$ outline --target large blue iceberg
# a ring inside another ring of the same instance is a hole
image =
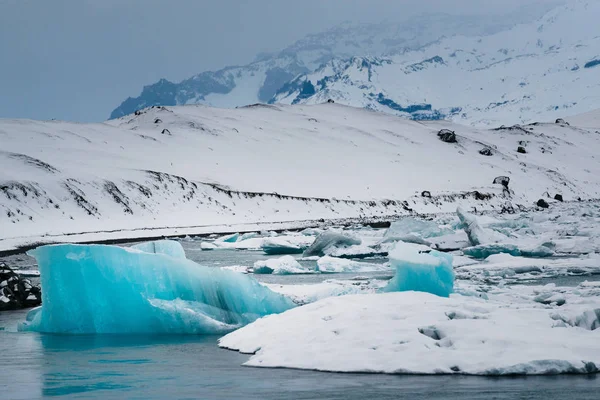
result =
[[[395,248],[390,252],[389,257],[391,266],[396,269],[395,275],[383,290],[385,292],[408,291],[417,291],[430,293],[447,298],[453,292],[454,278],[454,273],[452,265],[453,261],[452,255],[433,250],[426,252],[421,252],[416,248],[409,244],[398,242]]]
[[[74,245],[68,244],[44,246],[28,252],[38,260],[43,290],[41,310],[34,311],[18,329],[32,331],[71,334],[116,333],[157,333],[218,334],[230,331],[268,314],[279,313],[295,306],[289,298],[271,291],[249,276],[217,268],[205,267],[182,257],[184,253],[177,242],[160,241],[153,244],[144,244],[132,249],[102,245]]]

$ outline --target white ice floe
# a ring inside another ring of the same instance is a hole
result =
[[[389,264],[378,264],[353,261],[348,259],[338,258],[329,256],[325,256],[317,259],[317,271],[323,273],[339,273],[366,272],[385,271],[394,272],[390,269]]]
[[[400,293],[357,295],[329,298],[276,315],[265,317],[220,339],[219,346],[252,354],[246,365],[262,367],[284,367],[327,371],[438,374],[467,374],[490,375],[524,374],[597,373],[600,366],[600,329],[589,330],[593,325],[570,323],[577,320],[536,303],[519,303],[513,306],[509,303],[457,295],[447,298],[438,297],[427,293],[404,292]],[[579,320],[592,319],[593,307],[581,312]]]
[[[315,271],[308,268],[304,267],[294,259],[294,257],[288,255],[276,259],[260,260],[255,262],[253,270],[254,274],[264,274],[285,275],[298,274],[315,273]]]

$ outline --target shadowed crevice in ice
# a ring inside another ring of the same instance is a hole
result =
[[[104,245],[59,245],[43,246],[29,253],[38,260],[43,290],[42,309],[20,326],[19,330],[73,334],[110,333],[169,333],[214,334],[230,331],[253,321],[265,315],[282,312],[295,306],[291,300],[261,285],[251,277],[222,269],[206,267],[181,257],[184,253],[179,243],[162,241],[156,243],[137,246],[157,253]],[[171,257],[160,252],[180,256]]]

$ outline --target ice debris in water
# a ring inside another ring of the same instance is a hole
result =
[[[216,268],[205,267],[187,259],[157,253],[104,245],[82,245],[62,244],[41,247],[29,252],[38,262],[43,290],[42,297],[42,309],[31,316],[31,321],[23,323],[18,329],[32,331],[72,334],[113,333],[166,333],[215,334],[230,331],[269,314],[282,312],[295,306],[289,298],[271,291],[249,276]],[[184,254],[174,248],[177,242],[158,242],[141,246],[153,250],[158,249],[171,254]]]
[[[463,249],[463,253],[468,256],[478,259],[485,259],[492,255],[501,254],[509,254],[516,257],[519,256],[534,258],[539,258],[550,257],[554,255],[554,251],[550,248],[550,244],[546,243],[538,246],[527,246],[519,247],[518,245],[507,243],[492,243],[490,244],[484,244]]]
[[[242,241],[255,238],[259,236],[260,235],[256,232],[249,232],[241,235],[237,240],[238,241]]]
[[[354,261],[346,259],[327,256],[325,256],[317,260],[317,271],[324,273],[339,273],[362,272],[369,272],[390,270],[389,266],[384,264],[374,264]]]
[[[304,257],[318,256],[322,256],[326,255],[327,250],[337,247],[347,247],[355,245],[359,245],[362,243],[360,239],[355,238],[346,234],[334,231],[327,231],[322,233],[316,238],[314,242],[303,254]]]
[[[132,250],[133,249],[139,250],[143,252],[150,253],[161,254],[176,258],[180,258],[185,259],[186,257],[185,252],[182,246],[178,242],[171,240],[161,240],[157,241],[146,242],[142,243],[131,246]]]
[[[462,207],[457,207],[457,214],[460,220],[464,227],[464,229],[472,246],[477,246],[485,243],[489,241],[485,232],[479,223],[474,215],[466,212]]]
[[[509,254],[513,256],[520,256],[521,252],[516,245],[510,244],[501,244],[494,243],[490,244],[485,244],[471,247],[463,249],[463,253],[467,256],[472,257],[476,259],[485,259],[491,255],[502,254]]]
[[[304,250],[304,248],[285,240],[281,238],[268,238],[270,239],[265,239],[261,247],[264,253],[268,255],[298,254],[302,253]]]
[[[389,252],[382,250],[377,250],[371,247],[363,245],[353,245],[353,246],[338,248],[336,247],[330,248],[326,251],[327,255],[334,257],[343,258],[358,258],[360,259],[365,258],[387,256]]]
[[[297,274],[314,273],[315,271],[304,267],[300,264],[292,256],[288,255],[277,259],[261,260],[254,262],[254,274],[263,274],[286,275]]]
[[[229,243],[233,243],[237,242],[240,236],[240,234],[239,233],[235,233],[233,234],[227,235],[217,239],[217,241]]]
[[[449,229],[440,227],[436,222],[423,220],[410,217],[406,217],[398,221],[393,222],[386,232],[384,236],[383,242],[399,241],[428,245],[430,243],[424,239],[441,236],[453,233],[453,231]]]
[[[389,256],[391,267],[396,269],[395,275],[383,290],[384,292],[411,291],[427,292],[444,297],[448,297],[453,292],[454,278],[454,273],[452,265],[453,260],[452,255],[432,250],[426,253],[418,250],[415,246],[398,241],[395,248],[390,252]]]
[[[200,245],[201,250],[206,251],[208,251],[218,249],[218,246],[210,242],[201,242]]]

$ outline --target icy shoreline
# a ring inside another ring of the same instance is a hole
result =
[[[144,228],[124,230],[72,233],[61,235],[49,235],[0,239],[0,257],[16,254],[21,254],[31,249],[48,244],[68,243],[91,244],[119,244],[168,238],[174,239],[189,236],[207,237],[214,234],[225,235],[237,233],[248,233],[260,231],[271,231],[275,232],[290,231],[298,231],[308,228],[325,228],[329,226],[347,227],[356,224],[371,225],[381,227],[387,227],[393,221],[410,215],[391,215],[387,216],[368,218],[349,218],[318,220],[304,220],[279,222],[247,223],[220,225],[211,225],[192,227]]]

